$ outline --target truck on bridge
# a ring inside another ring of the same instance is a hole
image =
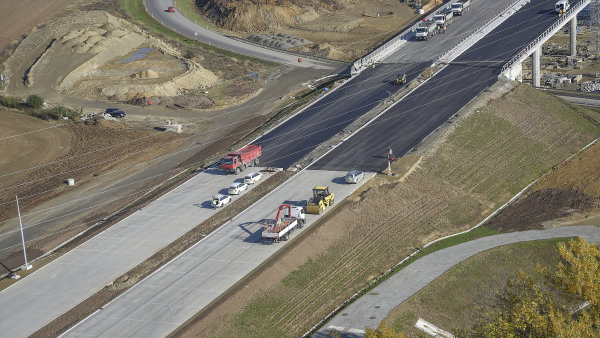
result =
[[[470,0],[458,0],[458,1],[452,4],[451,7],[454,16],[460,16],[464,14],[465,12],[469,10]]]
[[[281,240],[285,241],[289,239],[289,235],[296,229],[301,229],[305,220],[305,215],[303,207],[293,206],[289,204],[282,204],[279,208],[275,220],[265,220],[262,235],[263,241],[268,242],[278,242]],[[284,211],[282,216],[282,210]]]
[[[232,153],[228,153],[221,161],[221,169],[225,172],[229,174],[233,173],[237,174],[242,171],[246,168],[251,166],[255,166],[259,164],[259,158],[261,155],[261,145],[248,145],[237,151]]]
[[[418,40],[429,40],[435,34],[437,27],[437,23],[433,21],[426,21],[422,23],[416,28],[416,32],[415,37]]]
[[[433,20],[437,25],[441,27],[446,26],[452,21],[453,17],[453,12],[451,9],[447,8],[439,12],[433,16]]]
[[[570,4],[568,0],[560,0],[556,2],[555,7],[555,12],[559,14],[563,14],[570,8]]]

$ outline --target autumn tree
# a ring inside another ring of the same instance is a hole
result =
[[[405,336],[401,333],[397,333],[391,328],[387,326],[385,322],[381,323],[378,329],[372,329],[368,327],[365,330],[365,338],[404,338]]]
[[[543,268],[537,269],[545,278],[546,283],[536,283],[521,270],[508,281],[503,291],[499,293],[491,310],[483,316],[486,318],[474,327],[475,336],[495,337],[600,337],[600,314],[598,310],[598,303],[600,295],[600,251],[597,246],[580,238],[576,240],[569,240],[568,245],[560,242],[558,249],[561,259],[554,270]],[[577,313],[565,307],[558,305],[554,297],[559,294],[565,295],[580,300],[580,304],[590,304]]]

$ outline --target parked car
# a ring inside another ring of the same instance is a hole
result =
[[[106,110],[106,114],[108,114],[113,117],[120,118],[122,118],[126,116],[126,113],[122,110],[118,108],[109,108],[107,109]]]
[[[261,173],[251,172],[244,177],[244,183],[249,184],[253,184],[259,180],[261,179],[262,175]]]
[[[348,172],[345,177],[345,182],[348,183],[352,184],[353,183],[357,183],[364,178],[364,172],[357,170],[352,170]]]
[[[215,209],[219,207],[223,207],[223,206],[231,201],[231,196],[227,195],[217,194],[218,195],[214,196],[211,202],[211,206]]]
[[[175,12],[175,10],[174,6],[169,6],[168,8],[168,12]]]
[[[232,195],[236,195],[247,189],[248,185],[246,183],[240,182],[234,182],[228,189],[228,194]]]

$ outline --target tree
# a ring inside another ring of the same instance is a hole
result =
[[[477,336],[496,337],[600,337],[600,314],[598,310],[598,304],[600,288],[600,249],[596,246],[580,238],[576,240],[570,240],[567,245],[560,242],[557,247],[562,260],[552,272],[547,268],[540,268],[536,270],[545,277],[546,283],[536,283],[521,270],[508,281],[504,289],[497,297],[491,311],[484,315],[485,319],[474,327],[474,331]],[[585,300],[590,304],[589,308],[575,314],[565,307],[557,305],[554,297],[559,294],[577,298],[582,304]]]
[[[405,336],[401,333],[397,333],[391,328],[387,326],[385,322],[381,323],[378,329],[372,329],[368,327],[365,330],[365,338],[404,338]]]
[[[37,95],[30,95],[27,99],[27,105],[32,108],[37,109],[42,108],[43,104],[44,106],[44,102],[43,98]]]

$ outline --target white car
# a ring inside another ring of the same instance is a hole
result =
[[[345,182],[348,183],[352,184],[353,183],[357,183],[364,178],[364,172],[357,170],[352,170],[348,172],[345,177]]]
[[[244,177],[244,183],[249,184],[253,184],[259,180],[261,179],[262,175],[261,173],[251,172]]]
[[[231,196],[227,195],[217,194],[218,195],[214,196],[211,202],[212,209],[213,208],[223,207],[223,206],[231,201]]]
[[[248,186],[246,183],[240,182],[234,182],[228,189],[228,194],[233,195],[237,195],[241,193],[242,191],[246,190]]]

